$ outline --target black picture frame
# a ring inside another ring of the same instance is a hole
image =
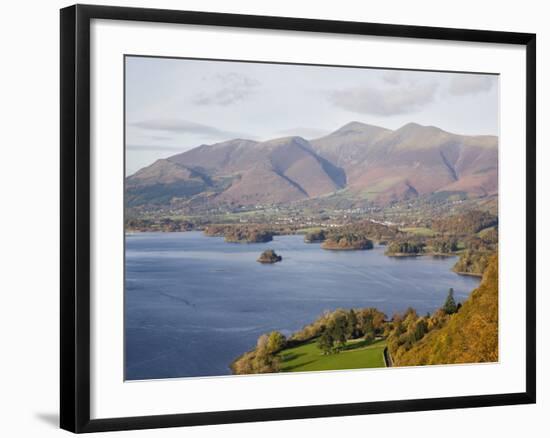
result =
[[[75,433],[262,421],[357,415],[536,403],[536,255],[535,198],[536,165],[536,34],[369,23],[184,11],[85,5],[75,5],[60,10],[60,64],[61,196],[61,254],[60,321],[61,337],[60,360],[60,427]],[[90,23],[92,19],[123,20],[162,23],[172,23],[328,33],[511,44],[526,47],[526,138],[527,154],[526,233],[527,275],[526,292],[526,392],[405,400],[260,409],[115,418],[90,419],[90,147]]]

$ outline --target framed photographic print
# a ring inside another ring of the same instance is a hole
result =
[[[74,432],[86,432],[535,403],[535,34],[196,12],[78,5],[61,9],[61,427]]]

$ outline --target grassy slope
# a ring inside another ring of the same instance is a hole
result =
[[[465,363],[493,362],[498,361],[498,258],[495,254],[491,260],[485,272],[480,286],[474,290],[457,314],[453,315],[448,323],[440,329],[432,331],[421,340],[399,359],[398,366],[413,365],[436,364]]]
[[[304,344],[291,348],[285,349],[279,354],[282,359],[281,364],[281,371],[285,372],[335,370],[366,368],[385,367],[383,353],[385,346],[385,340],[379,340],[367,346],[361,341],[354,341],[348,342],[348,349],[336,354],[324,355],[316,344],[315,339]]]

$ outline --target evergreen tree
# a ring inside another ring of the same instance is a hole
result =
[[[454,292],[453,288],[450,288],[449,291],[447,298],[443,307],[444,312],[449,315],[453,314],[457,312],[457,305],[454,299]]]
[[[428,330],[428,325],[424,319],[420,319],[417,323],[414,329],[414,335],[415,341],[422,339],[427,332]]]

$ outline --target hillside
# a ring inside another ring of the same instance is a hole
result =
[[[452,315],[450,319],[442,328],[431,331],[400,357],[394,364],[398,366],[440,364],[492,362],[498,361],[498,256],[494,254],[485,272],[480,286],[475,289],[456,314]]]
[[[382,204],[437,193],[461,193],[474,198],[497,194],[498,138],[493,136],[465,136],[449,133],[438,128],[410,123],[394,131],[358,122],[352,122],[324,137],[309,141],[299,137],[287,137],[261,142],[237,139],[211,145],[204,145],[156,162],[126,178],[127,203],[130,207],[148,205],[237,205],[280,204],[319,198],[335,193],[350,198]]]
[[[438,192],[464,192],[478,196],[493,194],[497,192],[497,169],[498,157],[497,138],[492,136],[463,136],[449,133],[433,126],[426,126],[410,123],[395,131],[364,125],[354,122],[352,131],[346,130],[342,133],[336,132],[326,137],[312,141],[313,148],[328,159],[335,159],[332,152],[338,150],[337,162],[346,173],[348,191],[357,196],[384,203],[389,201],[406,199],[420,195]]]

